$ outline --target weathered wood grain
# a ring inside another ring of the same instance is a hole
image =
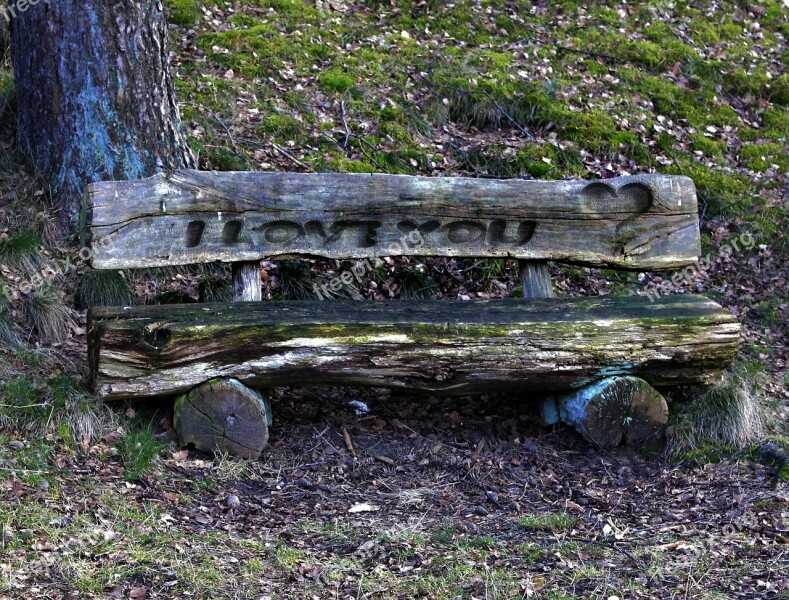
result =
[[[247,302],[262,301],[262,291],[260,273],[260,263],[256,261],[249,262],[233,263],[232,268],[232,277],[233,301],[238,302]]]
[[[203,172],[182,170],[144,180],[96,183],[90,186],[86,200],[86,222],[93,241],[93,267],[110,269],[158,266],[216,261],[235,262],[296,255],[348,258],[407,255],[474,257],[510,257],[637,269],[678,267],[695,262],[700,250],[695,188],[688,177],[647,175],[602,180],[544,181],[435,178],[374,174],[322,174],[238,172]]]
[[[467,302],[384,301],[376,302],[332,301],[302,301],[93,309],[89,319],[89,346],[94,387],[100,397],[110,400],[180,393],[214,377],[234,377],[251,386],[346,384],[404,388],[453,394],[526,389],[569,389],[611,375],[633,374],[655,385],[703,382],[732,362],[738,346],[739,324],[730,313],[703,297],[671,296],[652,302],[642,297],[532,300],[513,299]]]
[[[522,293],[522,297],[527,299],[548,298],[554,297],[553,289],[549,265],[547,262],[539,261],[532,261],[520,260],[519,264]]]
[[[193,445],[196,449],[208,452],[220,451],[254,460],[258,459],[268,440],[268,423],[266,402],[260,393],[233,379],[214,379],[200,385],[177,399],[174,408],[174,425],[181,445]]]

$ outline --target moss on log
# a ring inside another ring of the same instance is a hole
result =
[[[558,390],[576,388],[610,375],[637,375],[656,385],[704,382],[732,362],[737,352],[740,325],[730,313],[703,297],[675,296],[652,301],[641,297],[613,298],[473,301],[393,301],[371,302],[337,301],[302,301],[93,309],[89,321],[89,352],[93,384],[99,396],[109,400],[182,393],[214,377],[232,377],[254,387],[336,384],[402,388],[452,394],[529,389]]]

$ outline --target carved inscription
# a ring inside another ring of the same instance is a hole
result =
[[[251,226],[235,219],[224,224],[219,242],[225,246],[233,246],[244,243],[278,246],[305,243],[319,247],[328,247],[337,244],[365,249],[375,247],[383,243],[382,237],[383,223],[377,220],[342,220],[329,223],[313,220],[302,223],[291,220],[274,220]],[[405,239],[410,246],[430,243],[454,246],[475,245],[486,245],[490,247],[522,247],[532,239],[538,224],[534,221],[509,222],[500,218],[488,221],[467,219],[442,222],[438,220],[429,220],[421,223],[404,218],[396,223],[393,239]],[[185,236],[185,247],[196,248],[202,244],[216,242],[205,235],[206,225],[205,221],[193,221],[188,224]]]
[[[225,224],[222,233],[222,244],[227,245],[233,245],[238,243],[240,234],[243,226],[243,222],[236,220],[231,220]]]
[[[187,228],[185,244],[187,248],[193,248],[198,246],[201,242],[203,233],[205,229],[205,223],[202,221],[193,221],[188,224]]]
[[[329,248],[336,245],[352,248],[369,249],[384,244],[386,240],[418,237],[423,243],[453,247],[522,248],[530,242],[537,228],[537,222],[530,220],[519,221],[500,219],[465,219],[449,220],[429,219],[421,222],[410,219],[402,219],[394,223],[395,231],[387,232],[384,221],[373,219],[351,219],[328,222],[313,220],[302,222],[294,220],[273,220],[255,224],[256,217],[250,217],[246,223],[236,219],[227,222],[222,229],[220,243],[224,246],[236,246],[243,243],[259,246],[282,246],[304,244],[320,248]],[[587,185],[579,193],[579,208],[583,213],[598,215],[602,218],[623,215],[612,236],[611,243],[622,250],[641,233],[634,223],[652,209],[655,200],[649,187],[640,183],[630,183],[617,188],[604,182],[597,181]],[[187,226],[185,246],[191,248],[216,241],[205,238],[206,223],[192,220]]]
[[[594,266],[636,269],[671,268],[695,263],[699,252],[698,215],[695,187],[687,177],[645,174],[601,180],[537,181],[370,174],[243,172],[234,173],[181,170],[140,180],[91,184],[86,205],[90,237],[97,241],[112,235],[113,248],[96,247],[92,263],[96,268],[133,268],[209,262],[250,262],[267,257],[318,256],[336,259],[402,255],[499,258],[510,257],[533,261],[550,260]]]
[[[285,244],[293,242],[301,237],[305,236],[305,228],[296,222],[280,220],[264,224],[264,225],[251,228],[255,231],[261,233],[263,238],[267,243],[274,244]]]

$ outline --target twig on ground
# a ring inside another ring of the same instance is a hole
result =
[[[241,153],[229,129],[219,116],[211,109],[206,107],[206,111],[216,120],[225,131],[228,138],[234,150],[237,154],[241,154]]]
[[[351,437],[347,429],[343,426],[342,431],[346,446],[349,452],[355,457],[357,456]]]
[[[535,37],[525,37],[517,40],[513,43],[516,44],[526,41],[540,45],[551,45],[559,50],[578,54],[620,62],[624,60],[621,57],[614,55],[592,51],[585,50],[563,45],[556,40],[550,41],[545,41]]]
[[[647,572],[646,565],[638,558],[629,551],[617,544],[618,541],[614,540],[589,539],[576,536],[564,536],[562,540],[604,546],[611,548],[621,553],[631,560],[636,566],[640,570],[645,573]],[[539,536],[527,530],[525,530],[525,535],[536,542],[544,542],[550,539],[548,536]],[[517,523],[513,522],[514,526],[519,527]]]
[[[276,150],[282,154],[287,157],[296,164],[304,169],[309,172],[314,172],[314,169],[309,165],[303,162],[296,157],[291,153],[277,144],[273,142],[268,143]]]
[[[359,149],[366,158],[370,161],[381,171],[387,173],[387,169],[378,162],[376,158],[365,151],[361,146]],[[335,139],[332,137],[324,134],[321,137],[332,142],[339,148],[346,152],[347,156],[351,157],[351,153],[350,148],[346,148]],[[351,132],[350,137],[359,140],[361,144],[365,144],[374,150],[376,150],[376,148],[361,136]]]
[[[304,169],[309,172],[315,172],[312,166],[300,160],[290,152],[274,142],[262,142],[254,139],[243,137],[238,137],[234,139],[243,145],[254,148],[267,149],[271,148],[285,156],[293,162]],[[215,133],[216,136],[233,142],[232,138],[227,134]]]
[[[343,147],[347,148],[349,140],[351,134],[349,126],[347,121],[347,117],[344,100],[342,100],[340,105],[341,109],[341,117],[342,121],[345,131],[345,138],[343,143]]]
[[[454,152],[460,155],[460,162],[461,160],[460,168],[466,167],[473,172],[474,177],[482,179],[503,179],[504,177],[496,175],[492,175],[483,173],[480,173],[479,169],[473,164],[469,158],[468,152],[465,151],[452,141],[450,140],[446,142]]]
[[[374,459],[384,463],[390,466],[394,466],[396,462],[392,459],[386,456],[378,454],[374,454],[376,455],[372,455]]]

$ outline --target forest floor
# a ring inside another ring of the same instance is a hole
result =
[[[789,74],[789,9],[784,1],[611,3],[472,1],[382,2],[261,0],[220,3],[168,0],[173,26],[172,60],[185,126],[202,169],[369,172],[481,177],[586,178],[653,172],[691,175],[698,189],[706,268],[675,282],[668,273],[636,273],[552,266],[559,295],[703,293],[728,308],[744,323],[740,358],[722,386],[724,403],[709,407],[704,390],[671,390],[670,454],[653,456],[595,450],[570,430],[540,428],[530,398],[503,396],[449,399],[372,390],[326,388],[274,390],[272,442],[256,463],[178,449],[172,432],[170,399],[109,409],[94,402],[85,387],[85,316],[92,304],[189,302],[228,298],[227,271],[219,265],[97,275],[80,262],[75,248],[56,238],[47,190],[23,167],[13,140],[13,84],[7,56],[0,63],[0,507],[0,598],[789,598],[789,511],[784,466],[764,463],[766,442],[789,448],[787,370],[789,251]],[[517,294],[517,268],[508,260],[384,259],[361,287],[344,289],[341,295],[372,300],[391,297],[486,298]],[[263,262],[265,298],[301,298],[348,266],[338,260]],[[33,272],[67,257],[78,267],[25,295],[17,289]],[[358,414],[351,401],[363,402],[369,411]]]
[[[9,452],[15,476],[0,482],[0,517],[6,530],[0,597],[41,598],[448,598],[779,598],[787,595],[787,501],[785,484],[777,484],[775,468],[729,457],[713,464],[681,464],[624,453],[600,453],[566,430],[546,431],[527,419],[528,408],[509,397],[426,401],[379,391],[311,390],[301,393],[290,391],[274,399],[276,420],[271,446],[256,463],[201,456],[175,447],[167,421],[168,406],[154,423],[167,434],[159,439],[163,456],[143,476],[129,475],[121,434],[107,436],[84,453],[47,441],[26,440],[24,449]],[[358,417],[348,400],[366,402],[371,413]]]

